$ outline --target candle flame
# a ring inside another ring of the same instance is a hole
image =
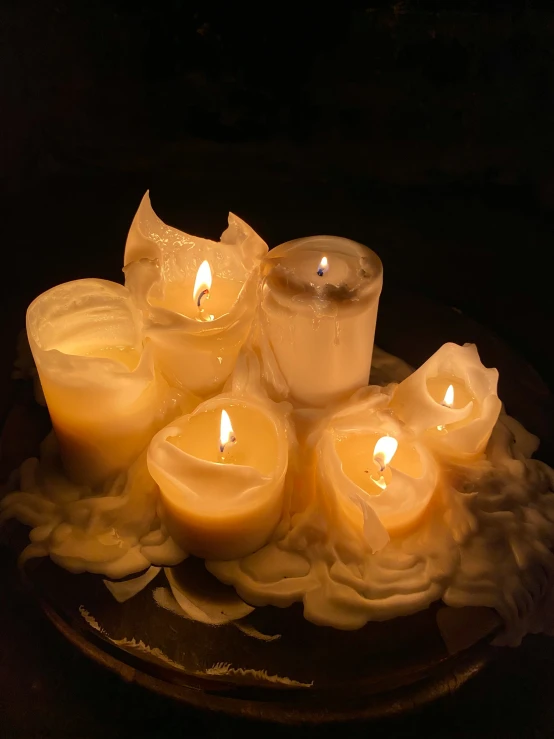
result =
[[[452,407],[454,400],[454,388],[452,384],[450,384],[447,389],[442,403],[443,406]]]
[[[328,270],[329,269],[328,260],[326,256],[323,256],[319,264],[317,271],[318,276],[323,276]]]
[[[212,276],[210,266],[208,261],[204,259],[197,272],[193,292],[193,298],[199,308],[203,299],[208,298],[212,284]]]
[[[220,452],[223,453],[227,445],[233,444],[236,440],[230,418],[228,414],[224,409],[221,413],[220,430],[220,445],[219,443]]]
[[[381,472],[385,471],[386,466],[390,463],[396,452],[398,447],[398,443],[396,439],[389,436],[379,438],[375,445],[374,452],[374,460],[379,467]]]

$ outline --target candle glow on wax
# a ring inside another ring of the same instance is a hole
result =
[[[394,393],[390,406],[397,416],[417,434],[425,433],[426,442],[450,457],[471,457],[484,451],[501,409],[501,404],[497,394],[498,370],[484,367],[475,346],[469,344],[462,346],[447,342],[417,370],[399,384]]]
[[[153,437],[148,450],[147,461],[149,471],[159,487],[162,519],[172,537],[184,551],[208,559],[233,559],[243,557],[261,548],[268,540],[281,518],[288,460],[288,437],[285,417],[266,402],[229,396],[218,396],[199,405],[193,413],[178,418]],[[229,447],[236,439],[241,439],[229,454]]]
[[[223,409],[221,412],[220,431],[219,449],[222,454],[224,453],[226,446],[234,444],[236,440],[230,418],[227,412]]]

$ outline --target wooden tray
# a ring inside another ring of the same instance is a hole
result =
[[[488,644],[498,624],[486,609],[448,609],[440,604],[411,617],[371,625],[357,632],[343,632],[311,625],[302,618],[300,606],[282,610],[271,608],[257,609],[240,624],[276,640],[260,640],[231,624],[215,627],[188,620],[158,606],[153,596],[154,589],[168,587],[163,571],[147,588],[126,603],[117,604],[98,576],[69,574],[45,559],[31,564],[25,574],[49,620],[83,653],[127,679],[156,692],[193,705],[230,714],[287,723],[320,723],[398,714],[454,691],[499,652]],[[458,312],[433,304],[421,297],[387,290],[381,302],[377,339],[379,346],[417,366],[446,341],[477,343],[484,364],[500,369],[500,394],[509,411],[543,439],[541,458],[552,461],[552,397],[534,370],[493,335]],[[23,433],[37,409],[31,410],[29,392],[20,387],[4,428],[12,439]],[[23,443],[4,445],[12,466],[29,454],[34,434],[25,433]],[[189,559],[182,567],[185,577],[205,577],[201,563]],[[17,549],[24,545],[26,533],[21,526],[12,526],[10,545]],[[447,645],[437,625],[437,617],[451,621],[449,631],[457,637]],[[36,438],[44,433],[44,417],[33,425]]]

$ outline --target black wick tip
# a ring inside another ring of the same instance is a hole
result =
[[[209,291],[206,287],[206,289],[202,290],[197,299],[197,307],[201,307],[201,302],[204,297],[208,295],[209,295]]]

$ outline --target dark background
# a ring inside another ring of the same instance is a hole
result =
[[[318,3],[257,3],[247,8],[232,2],[87,2],[11,0],[0,5],[0,216],[2,352],[10,356],[29,300],[57,282],[91,275],[119,280],[126,232],[144,190],[151,188],[154,206],[162,218],[191,233],[218,238],[230,209],[242,216],[272,245],[303,235],[334,232],[374,247],[384,262],[386,284],[405,287],[457,308],[494,331],[536,367],[552,388],[554,377],[552,242],[554,231],[554,11],[553,2],[405,1]],[[41,673],[10,682],[6,736],[88,736],[87,721],[101,722],[87,691],[106,680],[102,701],[114,695],[106,710],[121,736],[125,724],[137,734],[162,735],[164,715],[170,730],[190,721],[190,733],[238,731],[236,722],[214,724],[122,685],[72,653],[21,597],[15,596],[7,630],[17,621],[40,635],[23,654]],[[482,726],[490,736],[554,736],[548,676],[553,652],[539,642],[531,654],[522,649],[514,688],[484,700],[476,687],[465,704],[444,704],[424,718],[430,735],[463,735]],[[63,655],[78,682],[53,682],[63,694],[72,685],[68,709],[63,695],[44,691],[54,653]],[[8,386],[2,381],[1,410],[10,402]],[[464,712],[469,704],[483,718],[472,722]],[[406,332],[426,331],[406,316]],[[38,714],[24,713],[36,693]],[[395,726],[401,736],[409,723]]]

